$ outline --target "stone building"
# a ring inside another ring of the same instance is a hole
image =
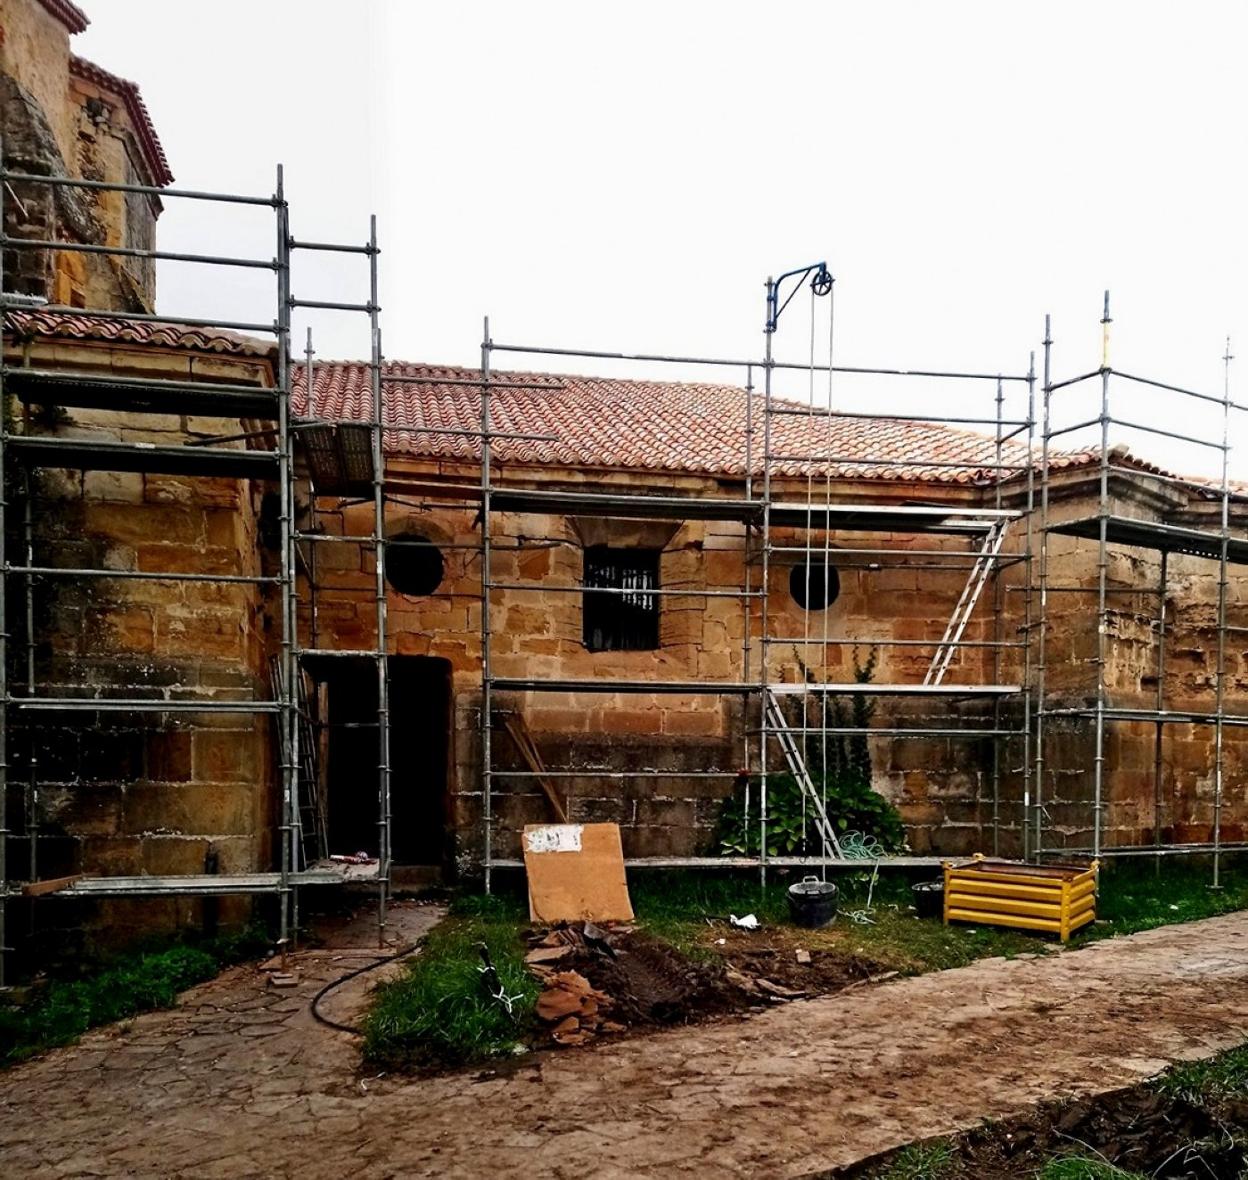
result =
[[[1038,749],[1035,584],[1034,455],[1021,445],[918,420],[790,414],[773,420],[772,453],[836,457],[771,463],[769,499],[791,506],[769,526],[765,586],[759,524],[762,397],[730,385],[493,373],[490,556],[484,571],[479,372],[387,361],[382,374],[391,831],[396,880],[405,869],[473,877],[484,859],[515,861],[522,826],[552,815],[513,727],[526,734],[570,820],[618,822],[630,858],[711,858],[723,802],[759,764],[760,685],[853,684],[869,659],[876,687],[922,685],[968,581],[968,560],[984,535],[908,524],[1013,514],[997,581],[968,615],[939,695],[880,694],[870,744],[873,786],[898,807],[915,854],[1019,853],[1030,772],[1037,772],[1052,841],[1081,849],[1093,824],[1088,780],[1096,746],[1084,709],[1096,684],[1097,620],[1085,593],[1100,577],[1097,548],[1074,526],[1095,516],[1103,471],[1099,453],[1055,453],[1048,473],[1046,703],[1075,711],[1050,717]],[[5,877],[12,887],[50,878],[272,877],[281,858],[283,751],[273,713],[240,707],[275,697],[272,667],[284,637],[279,577],[286,523],[321,539],[369,537],[373,503],[318,483],[313,447],[300,446],[290,520],[284,520],[275,437],[284,361],[279,344],[213,327],[156,321],[152,250],[161,194],[171,175],[138,89],[69,51],[86,18],[67,0],[0,0],[4,167],[14,173],[130,185],[131,191],[9,182],[2,197],[6,238],[75,243],[81,250],[4,246],[4,293],[46,302],[8,311],[4,332],[7,757]],[[1117,708],[1190,710],[1191,722],[1161,727],[1147,716],[1116,718],[1108,731],[1103,826],[1107,843],[1189,843],[1210,837],[1215,791],[1208,720],[1220,613],[1242,627],[1248,588],[1232,564],[1226,612],[1218,612],[1218,564],[1176,541],[1168,550],[1164,667],[1158,675],[1158,549],[1111,545],[1104,574],[1113,592],[1104,680]],[[301,665],[309,725],[304,790],[319,800],[328,851],[377,853],[377,676],[367,653],[376,643],[376,546],[328,542],[298,545],[298,636],[315,654]],[[158,897],[61,896],[33,923],[23,902],[10,907],[10,944],[52,952],[203,919],[201,895],[189,888]],[[1222,499],[1211,490],[1119,453],[1104,484],[1114,514],[1218,534]],[[370,366],[348,362],[293,369],[292,410],[341,441],[373,415]],[[1224,732],[1221,837],[1244,841],[1243,727]],[[483,578],[488,581],[492,748],[486,837],[483,748]],[[1226,653],[1225,709],[1248,715],[1248,648],[1235,641]],[[892,734],[955,725],[999,735]],[[1248,518],[1237,495],[1230,523],[1240,539]],[[99,699],[102,707],[69,709],[58,698]]]

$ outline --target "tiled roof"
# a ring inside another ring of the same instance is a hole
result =
[[[89,23],[89,19],[84,12],[69,0],[39,0],[43,7],[53,16],[64,24],[71,34],[81,33],[86,29]]]
[[[741,475],[746,471],[746,392],[737,386],[496,372],[493,380],[541,384],[543,389],[496,388],[491,395],[492,428],[500,432],[553,436],[552,441],[496,440],[492,449],[500,461],[522,464]],[[777,460],[771,469],[777,474],[975,483],[991,477],[996,443],[987,436],[920,421],[873,418],[829,418],[817,413],[773,416],[771,430],[772,455],[815,456],[824,461]],[[382,376],[387,425],[477,430],[480,424],[480,392],[474,385],[384,383],[385,374],[469,382],[480,377],[474,370],[388,361]],[[304,369],[295,367],[292,404],[295,414],[342,420],[366,420],[372,415],[368,365],[358,362],[326,362],[315,366],[314,404],[309,410]],[[388,453],[473,461],[480,456],[479,440],[470,437],[390,432],[385,438]],[[755,393],[752,468],[762,470],[762,396]],[[1007,442],[1005,462],[1026,463],[1026,448]]]
[[[135,83],[122,78],[83,58],[71,54],[70,61],[71,72],[115,94],[123,100],[151,177],[151,185],[166,186],[174,181],[166,156],[138,87]]]
[[[100,319],[58,312],[36,311],[8,311],[5,316],[5,330],[17,338],[55,338],[125,344],[136,344],[192,351],[267,358],[274,353],[274,342],[249,337],[221,329],[196,327],[174,323],[125,319]]]

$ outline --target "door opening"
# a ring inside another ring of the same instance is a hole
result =
[[[451,665],[446,659],[416,656],[392,656],[388,658],[390,721],[390,784],[392,860],[397,865],[442,866],[445,857],[451,745]],[[377,676],[375,664],[367,658],[338,658],[324,661],[313,671],[318,685],[320,743],[327,809],[327,828],[330,854],[364,852],[376,857],[379,849]]]

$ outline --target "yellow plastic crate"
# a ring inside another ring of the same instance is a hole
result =
[[[1099,862],[1090,866],[1036,865],[989,859],[978,853],[971,862],[944,862],[944,923],[957,922],[1002,926],[1059,935],[1064,943],[1071,934],[1094,920]]]

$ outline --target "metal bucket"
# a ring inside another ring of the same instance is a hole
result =
[[[914,905],[919,918],[934,918],[943,917],[943,907],[944,883],[943,879],[915,883],[912,887]]]
[[[817,928],[827,925],[835,916],[837,909],[837,887],[833,884],[811,876],[789,887],[787,897],[791,918],[796,925],[806,928]]]

